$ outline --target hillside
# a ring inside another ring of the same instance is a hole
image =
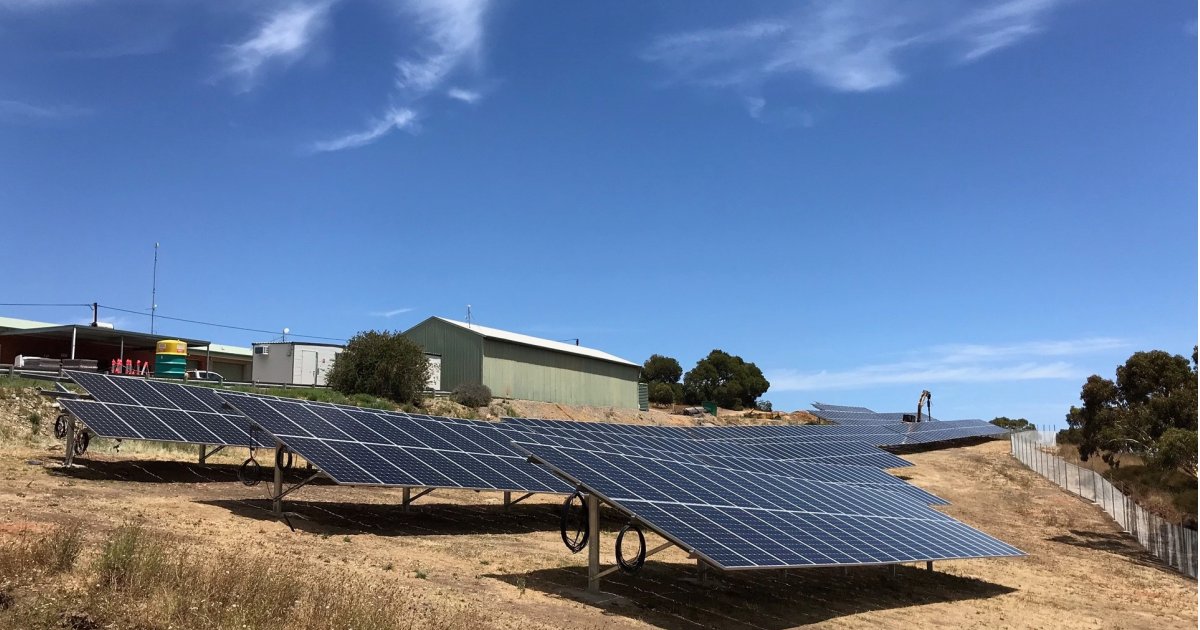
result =
[[[114,454],[110,444],[90,450],[79,469],[67,472],[53,466],[61,451],[48,436],[52,415],[32,437],[25,417],[32,411],[46,415],[53,408],[24,390],[0,403],[0,627],[209,627],[294,628],[357,624],[366,628],[783,628],[811,624],[842,628],[911,627],[1195,628],[1197,584],[1153,562],[1097,508],[1070,496],[1014,461],[1005,441],[905,455],[915,466],[902,470],[903,477],[951,502],[945,512],[1027,551],[1027,558],[938,562],[933,573],[907,565],[893,578],[886,567],[724,574],[708,585],[695,581],[695,564],[676,548],[653,557],[637,575],[613,574],[604,580],[605,589],[622,597],[596,605],[579,595],[586,578],[586,554],[570,555],[559,538],[558,507],[562,497],[538,496],[505,510],[499,493],[437,490],[402,511],[400,489],[348,488],[319,482],[287,497],[295,531],[271,517],[265,487],[246,487],[236,481],[234,466],[246,453],[223,453],[209,466],[197,466],[194,453],[130,443]],[[79,554],[68,570],[52,573],[56,556],[46,542],[74,541]],[[612,562],[612,540],[622,521],[603,521],[602,562]],[[569,409],[582,420],[610,420],[605,410]],[[512,402],[520,415],[562,415]],[[113,556],[132,559],[114,570]],[[651,413],[644,421],[671,421]]]

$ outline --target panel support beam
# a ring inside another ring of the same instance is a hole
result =
[[[283,476],[283,470],[280,464],[283,458],[284,452],[284,445],[277,440],[275,445],[273,494],[272,511],[278,517],[282,516]]]
[[[404,487],[402,497],[402,511],[407,512],[411,503],[420,498],[428,494],[434,490],[434,488],[427,488],[413,495],[411,487]]]
[[[532,492],[526,493],[516,499],[512,499],[512,491],[506,491],[503,493],[504,497],[504,502],[503,504],[506,509],[536,494]]]
[[[207,458],[212,456],[224,449],[226,445],[220,445],[212,450],[208,450],[208,445],[202,444],[199,447],[199,462],[201,465],[206,464]]]
[[[75,453],[76,421],[75,416],[71,413],[66,413],[67,421],[65,441],[65,453],[64,462],[66,467],[72,467]]]
[[[599,565],[600,545],[599,518],[600,505],[598,497],[593,493],[588,493],[585,500],[588,516],[588,580],[587,591],[591,593],[600,593],[600,569]]]
[[[645,558],[648,558],[675,545],[673,543],[668,541],[650,550],[645,554]],[[602,578],[621,569],[619,565],[615,565],[600,572],[597,576],[598,578]]]
[[[926,561],[926,570],[931,572],[934,570],[933,567],[933,561],[929,560],[931,561]]]

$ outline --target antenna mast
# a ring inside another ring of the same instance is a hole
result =
[[[150,326],[150,333],[154,334],[154,324],[155,314],[157,306],[156,301],[156,287],[157,267],[159,243],[155,242],[152,282],[152,300]]]
[[[466,320],[469,328],[472,323],[472,319],[471,306],[470,304],[467,305]]]

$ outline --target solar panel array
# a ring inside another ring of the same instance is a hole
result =
[[[812,405],[816,410],[831,411],[860,412],[861,413],[874,413],[872,409],[858,406],[847,406],[813,402]]]
[[[1023,555],[1019,550],[925,506],[897,494],[871,488],[817,482],[757,472],[732,470],[694,464],[534,443],[518,442],[517,446],[570,481],[582,486],[689,552],[725,570],[893,563],[943,559]]]
[[[82,421],[95,434],[105,438],[143,440],[229,446],[274,446],[274,440],[254,429],[244,416],[224,410],[224,403],[213,388],[192,386],[127,376],[112,376],[86,372],[68,371],[66,375],[92,395],[92,400],[59,399],[60,404]]]
[[[294,400],[270,399],[225,392],[222,397],[256,424],[326,473],[337,483],[351,485],[408,486],[560,493],[569,492],[569,487],[546,470],[531,466],[511,447],[503,432],[476,423],[448,422],[430,417]]]
[[[693,554],[725,569],[773,568],[883,563],[1014,555],[1022,552],[928,507],[946,501],[880,470],[910,463],[878,448],[994,434],[1003,430],[981,421],[902,423],[867,409],[827,405],[817,413],[858,419],[834,426],[670,427],[517,419],[494,423],[377,410],[255,395],[144,379],[73,372],[69,375],[93,396],[93,400],[61,399],[64,407],[100,436],[203,444],[272,445],[277,439],[340,484],[565,493],[576,483]],[[529,465],[530,455],[543,466]]]

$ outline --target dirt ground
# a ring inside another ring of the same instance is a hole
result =
[[[701,583],[694,564],[677,548],[655,555],[637,575],[613,574],[602,582],[614,601],[595,604],[581,594],[586,581],[586,553],[571,555],[559,540],[558,497],[536,496],[505,510],[501,494],[438,490],[418,500],[407,513],[400,507],[401,490],[310,485],[287,497],[294,530],[270,517],[266,486],[248,488],[236,481],[234,465],[245,453],[222,454],[204,467],[186,453],[125,448],[120,453],[89,452],[77,470],[57,468],[59,452],[33,445],[0,447],[0,536],[81,518],[92,538],[131,519],[194,548],[244,554],[250,567],[307,565],[342,567],[373,581],[396,581],[422,597],[456,600],[486,611],[494,626],[516,628],[755,628],[772,630],[812,624],[841,628],[905,627],[910,628],[1196,628],[1197,584],[1154,562],[1100,510],[1064,492],[1020,466],[1007,452],[1008,442],[989,443],[904,456],[917,465],[895,472],[951,502],[945,512],[1028,552],[1027,558],[938,562],[933,573],[916,566],[901,566],[894,577],[886,567],[719,574]],[[602,539],[602,561],[612,563],[614,532],[622,523],[608,512]],[[662,542],[651,534],[649,546]]]

